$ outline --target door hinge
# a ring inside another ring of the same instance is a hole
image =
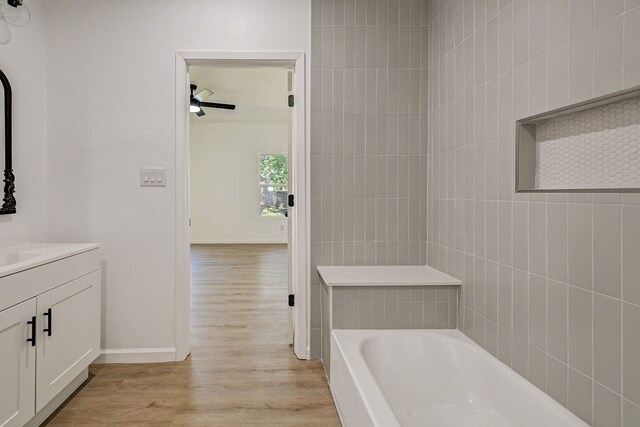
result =
[[[288,206],[290,207],[294,207],[295,203],[294,196],[293,194],[289,194],[288,197]]]
[[[288,96],[288,106],[290,107],[294,107],[294,95],[292,94]]]
[[[295,305],[295,295],[293,294],[289,294],[288,297],[288,306],[290,307],[294,307]]]

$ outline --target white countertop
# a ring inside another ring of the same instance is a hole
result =
[[[461,285],[461,281],[429,266],[318,266],[317,270],[327,286],[431,286],[454,285]]]
[[[43,243],[19,243],[21,244],[0,247],[0,278],[9,275],[81,253],[100,248],[100,244],[73,244],[63,243],[59,244]]]

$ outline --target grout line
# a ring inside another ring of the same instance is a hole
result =
[[[629,0],[623,0],[623,10],[620,16],[622,21],[621,25],[622,29],[621,52],[622,57],[621,84],[622,87],[625,87],[625,71],[626,67],[625,48],[625,35],[627,11],[625,11],[626,3]]]
[[[565,275],[567,284],[565,294],[566,292],[566,325],[565,323],[567,342],[566,356],[567,358],[566,362],[567,364],[566,383],[567,385],[566,396],[567,408],[569,403],[569,365],[570,357],[569,334],[569,303],[570,289],[568,284],[569,280],[569,256],[570,252],[569,249],[570,245],[569,234],[569,210],[570,206],[567,203],[565,219],[566,223],[565,227],[566,239],[566,258]]]
[[[623,397],[620,408],[621,414],[621,422],[624,426],[624,404],[625,386],[624,365],[625,361],[624,354],[624,319],[625,305],[624,300],[625,300],[624,271],[623,264],[624,266],[624,238],[623,229],[624,231],[625,209],[623,205],[621,208],[620,235],[620,288],[621,286],[620,293],[620,340],[620,393]]]
[[[591,284],[592,288],[591,301],[592,302],[591,313],[591,375],[589,376],[591,381],[591,421],[593,421],[595,406],[595,389],[594,385],[595,379],[595,308],[595,286],[594,263],[595,252],[594,248],[595,240],[594,224],[595,220],[595,204],[592,204],[591,209],[592,222],[591,229]]]

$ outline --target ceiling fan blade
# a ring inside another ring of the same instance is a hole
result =
[[[222,109],[231,110],[235,110],[236,106],[237,105],[229,104],[215,103],[205,102],[201,102],[200,105],[201,107],[205,107]]]
[[[202,101],[212,95],[214,93],[210,90],[205,88],[206,89],[204,89],[193,97],[199,101]]]
[[[205,113],[201,108],[199,111],[195,113],[198,117],[201,117],[205,115]]]

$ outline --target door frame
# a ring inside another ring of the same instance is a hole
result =
[[[190,354],[190,247],[189,224],[189,159],[188,110],[188,93],[184,92],[189,65],[213,65],[245,67],[256,66],[273,66],[295,69],[294,78],[295,95],[293,141],[292,152],[294,158],[289,161],[295,163],[293,185],[295,192],[295,206],[293,210],[295,217],[295,227],[291,237],[295,250],[292,267],[293,273],[293,286],[296,302],[294,309],[294,352],[299,359],[310,359],[310,273],[309,269],[310,239],[310,139],[308,121],[307,72],[304,52],[226,52],[196,51],[194,52],[177,52],[175,59],[175,72],[176,80],[175,103],[176,130],[175,141],[175,198],[176,202],[175,221],[175,327],[176,361],[184,360]],[[288,301],[283,300],[283,306]]]

